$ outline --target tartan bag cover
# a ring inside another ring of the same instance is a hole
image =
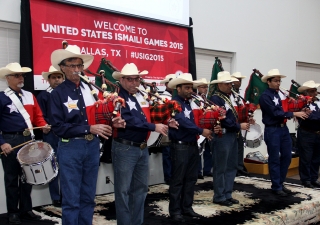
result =
[[[244,105],[242,104],[238,106],[235,106],[235,108],[238,114],[238,122],[241,123],[248,122],[249,113],[250,114],[251,114],[255,111],[257,107],[252,103],[245,103]]]
[[[217,124],[215,123],[221,119],[224,119],[226,115],[226,110],[222,108],[218,107],[215,108],[217,109],[206,109],[203,113],[203,114],[199,116],[199,125],[201,128],[208,129],[213,129],[213,127]]]
[[[168,121],[172,116],[173,118],[176,113],[182,112],[182,109],[180,103],[174,100],[166,100],[164,104],[156,104],[150,107],[150,114],[151,122],[156,124],[159,123],[167,124]]]
[[[111,126],[111,121],[113,117],[114,105],[112,101],[102,101],[100,100],[95,103],[96,107],[95,117],[96,121],[96,124],[106,124]]]
[[[304,96],[300,95],[297,99],[290,98],[286,98],[288,99],[287,104],[287,111],[290,112],[298,112],[302,110],[307,104],[307,103],[311,101],[311,97],[309,96]]]

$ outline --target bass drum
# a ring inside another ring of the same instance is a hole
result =
[[[263,135],[262,130],[259,124],[252,124],[250,125],[250,129],[248,132],[244,130],[241,131],[245,141],[245,146],[251,148],[256,148],[260,146],[263,140]]]

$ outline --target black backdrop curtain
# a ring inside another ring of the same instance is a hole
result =
[[[194,44],[193,31],[193,27],[192,29],[193,22],[191,17],[189,17],[189,21],[188,36],[188,40],[189,58],[189,73],[191,73],[193,78],[193,80],[195,80],[197,79],[196,68],[196,62],[195,49]]]
[[[29,0],[25,0],[21,1],[21,15],[20,36],[20,62],[21,66],[33,68],[33,64],[32,43],[32,38],[31,25],[30,8],[30,4]],[[30,75],[29,73],[25,79],[25,85],[23,89],[24,89],[33,93],[36,94],[34,90],[34,85],[33,70]]]

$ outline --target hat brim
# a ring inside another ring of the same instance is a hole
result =
[[[196,88],[202,85],[209,85],[209,83],[199,82],[195,82],[194,80],[193,87]]]
[[[300,93],[305,91],[309,89],[316,89],[320,86],[315,87],[301,86],[297,89],[299,91],[297,92],[301,92]]]
[[[145,70],[140,73],[134,74],[121,74],[121,72],[117,71],[113,72],[112,77],[117,80],[120,80],[121,77],[128,76],[141,76],[149,74],[147,73],[149,72]]]
[[[163,80],[162,80],[158,83],[163,84],[168,83],[170,81],[167,79]]]
[[[264,75],[261,79],[262,82],[267,83],[267,80],[270,78],[277,77],[284,78],[287,76],[283,75],[269,75],[271,76],[267,75]]]
[[[214,84],[223,83],[230,83],[235,81],[232,80],[228,80],[222,81],[218,80],[214,80],[210,82],[210,84]]]
[[[192,84],[193,86],[194,82],[186,79],[181,78],[177,77],[179,78],[172,79],[168,84],[168,87],[172,89],[176,89],[176,86],[180,84]]]
[[[60,71],[55,71],[51,72],[42,72],[42,77],[46,80],[48,80],[49,75],[56,73],[58,73],[62,75],[64,78],[64,74]]]
[[[83,61],[84,68],[82,69],[86,69],[92,64],[94,57],[95,56],[83,54],[76,54],[71,52],[64,49],[59,49],[54,51],[53,51],[51,55],[51,62],[53,67],[59,71],[60,71],[60,67],[59,65],[61,62],[62,61],[69,58],[81,58]]]
[[[5,67],[2,68],[0,68],[0,79],[5,79],[6,74],[7,75],[13,74],[24,73],[22,74],[30,72],[33,70],[28,67],[21,67],[21,70],[23,71],[13,71]]]
[[[238,79],[243,79],[247,77],[245,76],[240,76],[236,77],[238,76],[232,76],[232,75],[230,76]]]

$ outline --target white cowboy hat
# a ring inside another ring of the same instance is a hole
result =
[[[262,82],[266,83],[267,81],[267,79],[275,77],[285,78],[286,77],[285,75],[281,75],[278,69],[273,69],[269,71],[267,75],[264,75],[261,79]]]
[[[167,83],[172,79],[176,78],[177,75],[175,74],[170,74],[166,76],[165,79],[161,80],[160,83],[160,84],[164,84]]]
[[[56,69],[51,65],[48,72],[42,72],[42,77],[46,80],[48,80],[49,75],[53,74],[54,73],[58,73],[62,75],[64,77],[63,71],[62,73],[61,71]]]
[[[230,76],[238,79],[243,79],[247,77],[245,76],[243,76],[240,72],[236,72],[234,73]]]
[[[210,82],[210,84],[223,83],[230,83],[235,81],[239,81],[238,79],[234,78],[232,79],[229,72],[227,71],[221,71],[223,72],[219,72],[217,76],[217,80],[214,80]]]
[[[83,60],[84,68],[82,69],[87,69],[91,64],[93,62],[94,56],[87,54],[81,54],[80,48],[78,46],[74,45],[68,45],[68,47],[64,49],[59,49],[52,52],[51,57],[51,61],[52,65],[56,70],[60,70],[60,66],[59,65],[61,62],[62,61],[69,58],[80,58]]]
[[[192,81],[194,82],[193,87],[193,88],[197,88],[198,86],[205,85],[209,85],[209,82],[205,79],[207,78],[202,78],[200,79]]]
[[[231,77],[231,81],[233,82],[238,81],[240,80],[234,77]]]
[[[175,78],[170,81],[169,80],[168,86],[169,88],[176,89],[176,86],[180,84],[193,84],[193,82],[192,75],[189,73],[184,73],[180,74],[177,78]]]
[[[6,75],[21,73],[25,73],[33,71],[28,67],[21,67],[21,65],[20,64],[15,62],[16,63],[10,63],[4,67],[0,68],[0,78],[3,79],[4,79]]]
[[[117,80],[120,80],[121,77],[126,76],[139,75],[139,76],[148,74],[148,71],[145,70],[139,73],[139,71],[137,67],[134,63],[127,63],[122,69],[120,72],[118,71],[113,72],[112,77]]]
[[[308,81],[307,81],[303,83],[303,85],[298,88],[298,90],[300,93],[304,91],[309,89],[318,88],[320,85],[319,83],[316,83],[312,80]]]

